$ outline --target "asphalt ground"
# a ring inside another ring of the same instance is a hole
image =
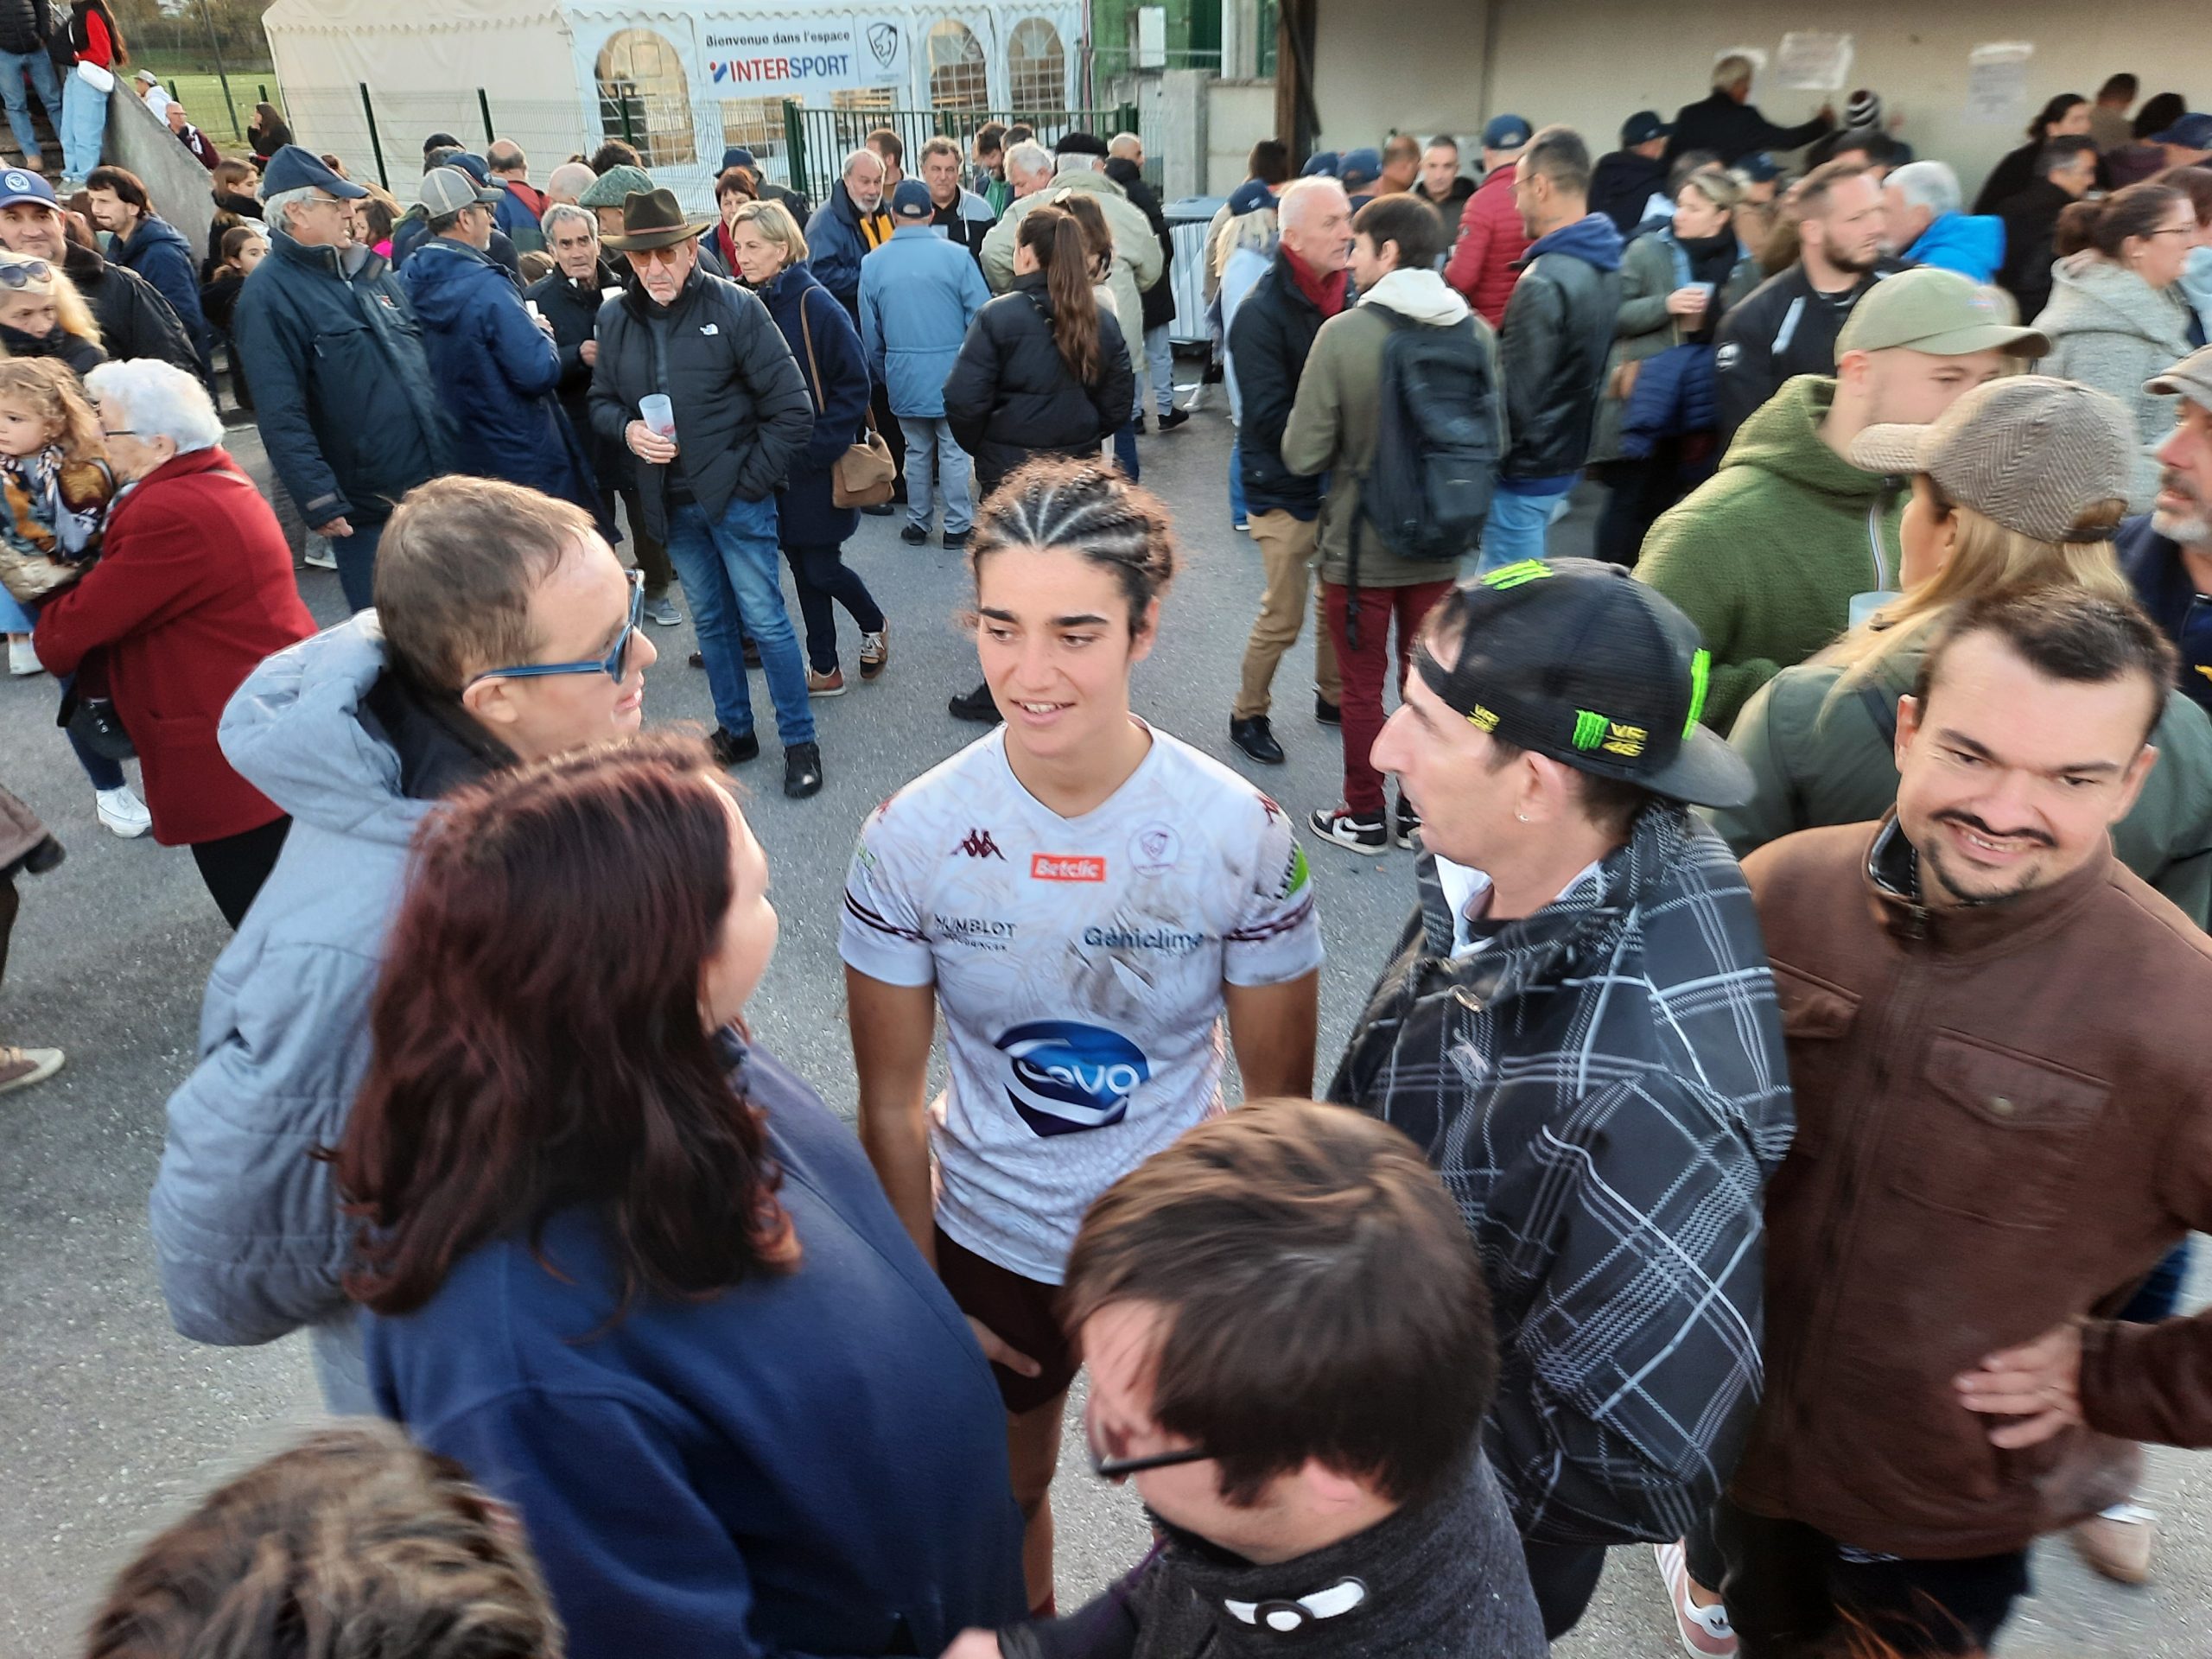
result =
[[[192,1065],[201,987],[227,933],[184,850],[114,839],[94,820],[91,791],[52,721],[55,688],[41,678],[0,680],[0,780],[33,804],[70,849],[60,870],[27,881],[0,1008],[0,1039],[64,1046],[68,1067],[51,1082],[0,1101],[0,1659],[50,1659],[75,1647],[90,1603],[127,1552],[207,1484],[315,1419],[318,1398],[298,1340],[242,1351],[198,1347],[171,1332],[154,1281],[143,1209],[162,1146],[163,1100]],[[848,552],[891,617],[892,665],[878,683],[857,683],[855,631],[841,617],[850,694],[815,705],[829,784],[811,802],[784,799],[775,746],[738,776],[753,788],[746,809],[771,859],[783,943],[751,1010],[758,1036],[848,1116],[855,1099],[836,946],[839,893],[852,834],[878,800],[978,734],[946,715],[944,699],[980,677],[957,618],[968,596],[958,556],[899,543],[899,518],[865,518]],[[1256,779],[1295,815],[1335,801],[1339,772],[1337,734],[1312,721],[1308,644],[1287,656],[1275,688],[1285,766],[1254,766],[1227,744],[1226,715],[1262,581],[1256,549],[1229,527],[1224,475],[1230,431],[1216,393],[1211,409],[1179,431],[1143,441],[1145,478],[1176,512],[1185,564],[1165,607],[1160,646],[1137,671],[1137,711]],[[2145,1497],[2165,1517],[2158,1582],[2130,1591],[2091,1578],[2061,1541],[2037,1552],[2037,1596],[2024,1604],[1999,1646],[2005,1656],[2202,1656],[2212,1651],[2212,1489],[2202,1459],[2156,1452]],[[1320,1050],[1323,1083],[1411,902],[1411,855],[1368,857],[1310,844],[1326,943]],[[1071,1434],[1058,1491],[1061,1605],[1091,1595],[1139,1559],[1147,1538],[1132,1493],[1095,1482]],[[1648,1549],[1617,1550],[1586,1623],[1556,1649],[1579,1659],[1675,1650]],[[712,721],[704,676],[685,666],[689,626],[653,632],[662,657],[647,685],[648,720]],[[302,589],[320,620],[343,616],[334,574],[302,570]],[[1554,553],[1586,551],[1595,503],[1584,499],[1554,531]],[[233,453],[259,476],[266,470],[251,428],[233,429]],[[753,687],[764,739],[773,732],[764,687]]]

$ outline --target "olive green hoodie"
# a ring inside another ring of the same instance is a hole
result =
[[[1846,630],[1854,594],[1896,589],[1901,554],[1897,531],[1904,495],[1886,479],[1852,466],[1825,442],[1818,432],[1836,389],[1832,377],[1801,376],[1790,379],[1742,426],[1713,477],[1656,521],[1646,537],[1635,575],[1678,605],[1700,627],[1713,664],[1704,720],[1724,734],[1749,696],[1783,668],[1805,661]]]

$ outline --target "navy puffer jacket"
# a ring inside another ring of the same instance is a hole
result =
[[[769,309],[806,384],[815,415],[810,439],[791,462],[779,505],[779,537],[786,547],[823,547],[841,544],[857,529],[858,509],[834,505],[831,473],[835,464],[862,431],[870,400],[870,372],[859,335],[844,310],[804,264],[789,268],[755,291]],[[812,352],[810,364],[807,340],[810,331]]]

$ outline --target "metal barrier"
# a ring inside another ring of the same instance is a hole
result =
[[[906,148],[907,173],[918,174],[918,151],[931,136],[943,135],[961,143],[964,154],[975,132],[988,122],[1029,125],[1046,149],[1069,130],[1089,130],[1103,139],[1120,130],[1138,131],[1138,111],[1133,103],[1102,109],[1012,112],[976,110],[910,110],[811,107],[785,102],[785,158],[791,186],[818,204],[841,172],[844,156],[861,146],[869,132],[887,127],[898,133]]]
[[[1175,255],[1170,275],[1177,303],[1170,336],[1174,344],[1189,346],[1211,342],[1211,334],[1205,291],[1206,231],[1216,211],[1225,204],[1225,197],[1192,197],[1164,205],[1162,212],[1170,226]]]

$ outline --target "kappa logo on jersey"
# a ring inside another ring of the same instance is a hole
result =
[[[1058,881],[1100,883],[1107,880],[1107,861],[1102,857],[1082,855],[1062,855],[1038,853],[1032,856],[1030,873],[1032,880]]]
[[[1003,861],[1003,855],[989,830],[971,828],[965,837],[953,849],[973,859],[997,858]]]
[[[1052,1020],[1027,1022],[1006,1031],[995,1042],[1008,1057],[1007,1096],[1016,1113],[1038,1135],[1047,1136],[1103,1128],[1122,1121],[1134,1092],[1149,1079],[1149,1065],[1142,1051],[1116,1032],[1075,1021]]]

